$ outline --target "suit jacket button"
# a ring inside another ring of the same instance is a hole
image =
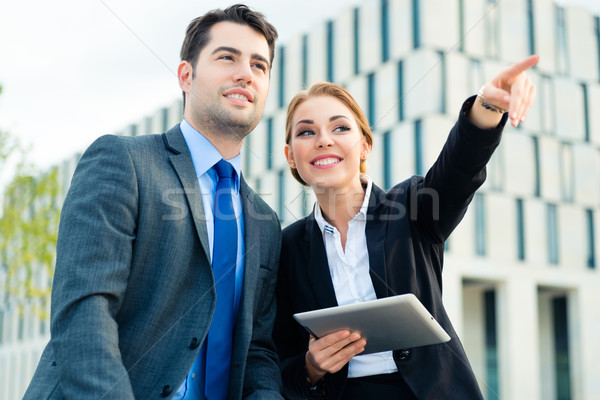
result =
[[[189,347],[191,350],[196,349],[199,345],[200,344],[199,340],[195,337],[194,337],[190,340]]]
[[[400,361],[405,360],[409,358],[411,354],[410,350],[404,349],[400,349],[402,350],[397,351],[394,357],[395,360]]]
[[[161,394],[162,397],[168,397],[171,392],[172,391],[170,386],[169,385],[165,385],[162,389]]]

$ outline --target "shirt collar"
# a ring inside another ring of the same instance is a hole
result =
[[[367,212],[371,193],[372,185],[372,179],[368,175],[364,174],[360,177],[363,188],[366,184],[364,199],[360,209],[359,209],[358,213],[354,216],[352,220],[366,219]],[[321,208],[319,207],[318,202],[315,202],[314,211],[315,219],[322,233],[336,234],[337,229],[328,223],[324,218],[322,214]]]
[[[207,138],[195,129],[184,119],[180,124],[180,128],[190,152],[197,177],[198,178],[207,172],[213,180],[216,181],[216,172],[212,168],[222,157],[218,150],[214,146]],[[241,171],[241,153],[234,158],[227,160],[233,167],[235,171],[235,186],[237,191],[239,191]]]

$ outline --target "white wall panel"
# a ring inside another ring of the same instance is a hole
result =
[[[359,64],[361,73],[367,73],[373,70],[381,63],[382,57],[381,19],[381,10],[380,1],[367,1],[360,6],[359,27],[359,48],[360,60]]]
[[[417,50],[404,60],[404,115],[406,119],[417,118],[429,113],[439,113],[441,108],[442,92],[442,72],[439,54],[433,51],[427,50]]]
[[[375,98],[376,104],[375,119],[373,128],[380,132],[390,129],[398,120],[399,111],[398,108],[400,104],[398,94],[398,66],[397,62],[388,62],[375,72]]]
[[[556,136],[569,140],[583,141],[585,137],[585,131],[583,94],[581,85],[569,79],[563,78],[556,78],[554,81],[554,102],[555,108],[553,112],[556,122]]]
[[[354,73],[354,8],[347,8],[336,17],[334,24],[334,52],[335,56],[334,67],[334,80],[339,83],[344,82],[351,78]]]
[[[521,134],[511,127],[506,126],[501,144],[505,158],[504,164],[506,168],[506,190],[510,193],[520,196],[531,196],[535,194],[536,177],[535,168],[534,146],[532,138],[527,135]]]
[[[587,80],[598,81],[598,56],[597,51],[591,50],[598,47],[597,39],[595,36],[595,24],[593,16],[587,10],[577,7],[567,7],[565,10],[565,16],[567,28],[567,41],[570,71],[570,75],[576,78]]]
[[[389,0],[389,32],[390,36],[389,40],[390,50],[390,59],[397,59],[405,56],[413,47],[413,29],[412,6],[411,0]]]

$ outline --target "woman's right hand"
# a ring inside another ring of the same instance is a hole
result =
[[[326,373],[334,373],[340,370],[353,357],[363,351],[366,344],[366,340],[361,338],[360,333],[352,333],[347,330],[341,330],[322,337],[318,339],[311,335],[309,341],[309,348],[305,357],[305,361],[309,379],[312,385],[316,384]]]

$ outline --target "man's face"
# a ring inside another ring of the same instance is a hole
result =
[[[209,41],[201,51],[193,71],[190,63],[185,61],[179,65],[179,76],[180,86],[186,94],[185,118],[193,127],[206,136],[230,140],[236,138],[241,141],[258,123],[262,115],[269,87],[269,76],[270,72],[268,43],[262,35],[248,26],[230,22],[219,22],[211,28]]]

